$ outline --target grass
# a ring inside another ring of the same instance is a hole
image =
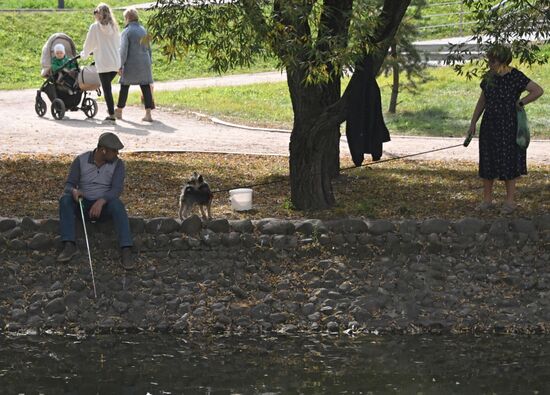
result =
[[[456,136],[463,136],[468,128],[471,116],[480,93],[479,80],[468,80],[456,75],[449,67],[429,68],[430,80],[420,85],[417,92],[401,91],[399,98],[399,104],[395,115],[385,113],[385,120],[391,132],[399,135]],[[291,129],[293,116],[287,85],[282,82],[230,87],[199,88],[176,91],[155,91],[155,100],[160,106],[185,111],[198,111],[233,122],[249,125]],[[550,105],[550,95],[546,94],[536,102],[527,106],[528,114],[533,138],[550,138],[550,128],[547,111]],[[527,75],[544,87],[550,86],[550,65],[543,65],[524,70]],[[391,88],[390,77],[380,77],[379,82],[382,93],[383,108],[387,110]],[[138,96],[134,94],[129,101],[135,105],[138,101]]]
[[[227,193],[216,193],[213,208],[214,218],[327,218],[358,217],[398,219],[403,217],[420,219],[434,217],[453,219],[478,215],[472,210],[481,198],[480,184],[475,163],[451,162],[395,161],[347,171],[333,183],[337,205],[329,210],[310,212],[294,211],[289,198],[288,165],[287,159],[282,157],[209,154],[122,154],[127,167],[126,187],[123,196],[130,215],[143,217],[176,216],[178,196],[183,182],[193,171],[201,171],[214,190],[232,188],[245,184],[256,184],[271,181],[281,181],[277,184],[254,188],[254,210],[243,214],[231,211]],[[2,155],[0,159],[0,178],[2,187],[0,191],[0,216],[30,216],[36,218],[57,217],[57,201],[63,188],[68,169],[73,157],[44,155]],[[529,175],[520,179],[518,186],[518,200],[521,206],[516,215],[532,217],[550,210],[550,191],[548,187],[549,166],[531,166]],[[496,198],[502,201],[504,193],[503,183],[496,184]],[[495,210],[482,216],[488,219],[499,215]],[[344,160],[342,166],[350,166],[349,160]]]
[[[75,43],[77,50],[81,50],[89,26],[93,21],[93,16],[90,9],[84,11],[43,13],[39,12],[11,13],[0,13],[0,51],[2,58],[0,65],[0,89],[18,89],[39,87],[42,82],[40,61],[42,48],[50,35],[57,32],[63,32],[69,35]],[[171,62],[161,54],[157,48],[153,45],[153,72],[155,80],[160,81],[217,75],[214,71],[210,71],[205,53],[189,53],[186,57]],[[236,73],[273,70],[275,62],[271,60],[258,60],[251,69],[236,69],[231,72]],[[121,11],[114,11],[115,15],[119,23],[123,20]],[[149,12],[142,11],[139,16],[143,21],[147,19]],[[81,64],[88,64],[92,60],[87,60]]]
[[[421,39],[441,37],[449,37],[459,35],[466,35],[471,25],[467,24],[472,19],[472,15],[468,13],[468,9],[456,1],[427,0],[426,5],[422,9],[422,19],[418,22]],[[54,9],[58,7],[58,0],[0,0],[0,10],[27,9]],[[64,0],[66,10],[91,9],[95,8],[99,1],[93,0]],[[137,3],[127,0],[111,0],[107,3],[112,7],[119,7]],[[463,12],[462,19],[466,24],[461,27],[461,12]],[[415,8],[411,6],[409,9],[409,14],[413,12]]]
[[[460,1],[432,0],[427,0],[426,5],[422,9],[422,17],[419,23],[419,33],[423,39],[438,38],[469,35],[468,34],[471,29],[472,16],[467,7],[462,5]]]
[[[66,3],[67,7],[84,7],[88,9],[66,13],[0,13],[0,49],[3,58],[0,64],[0,89],[37,88],[42,82],[39,60],[42,46],[52,33],[63,31],[71,36],[79,48],[82,44],[89,25],[92,21],[91,7],[87,1]],[[468,81],[458,76],[450,68],[436,68],[429,71],[432,80],[420,85],[417,93],[401,91],[397,115],[386,114],[385,119],[392,133],[406,135],[451,136],[463,136],[466,130],[479,93],[478,81]],[[234,122],[252,125],[291,129],[292,112],[286,83],[229,87],[189,89],[177,92],[156,92],[156,101],[160,106],[186,111],[199,111]],[[154,48],[154,62],[153,67],[155,80],[160,81],[216,75],[208,67],[208,61],[205,54],[190,53],[185,58],[170,62]],[[546,94],[537,102],[527,107],[533,138],[550,138],[550,126],[547,121],[547,109],[550,102],[550,95]],[[544,87],[550,86],[550,64],[524,71]],[[271,60],[257,61],[252,69],[236,69],[233,73],[273,70],[275,62]],[[379,77],[379,83],[382,90],[383,108],[387,108],[390,94],[390,77]],[[17,4],[52,4],[56,1],[26,2]],[[1,9],[17,2],[7,0],[0,3]],[[148,12],[141,12],[141,18],[146,21]],[[115,11],[116,17],[121,20],[121,11]],[[427,8],[427,12],[436,8],[431,1],[432,7]],[[138,103],[135,95],[130,102]],[[129,3],[120,1],[112,4]]]
[[[0,9],[49,9],[58,7],[58,0],[0,0]],[[64,3],[65,9],[94,9],[100,1],[92,0],[65,0]],[[115,7],[131,5],[136,3],[135,1],[123,0],[109,0],[108,3],[110,7]]]

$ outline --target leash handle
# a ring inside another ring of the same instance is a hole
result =
[[[469,147],[468,146],[470,143],[474,135],[474,133],[468,133],[468,134],[465,139],[463,143],[464,148],[465,147]]]

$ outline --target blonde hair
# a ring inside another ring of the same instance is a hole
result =
[[[130,7],[126,9],[123,14],[124,18],[129,22],[137,22],[139,19],[138,15],[138,11],[134,7]]]
[[[94,14],[101,25],[110,25],[114,29],[118,31],[119,29],[118,25],[109,6],[105,3],[101,3],[94,9]]]

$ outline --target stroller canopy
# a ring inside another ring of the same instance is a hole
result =
[[[60,43],[64,45],[65,49],[66,56],[71,58],[77,55],[76,47],[73,41],[67,34],[63,33],[53,33],[49,38],[43,47],[42,51],[41,62],[42,69],[41,74],[42,76],[46,77],[49,73],[51,66],[51,60],[54,55],[54,48],[56,44]]]

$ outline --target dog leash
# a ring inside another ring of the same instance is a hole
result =
[[[357,166],[352,166],[348,167],[340,168],[340,172],[363,167],[369,167],[373,165],[394,161],[439,151],[451,149],[464,146],[464,148],[468,146],[471,140],[472,136],[468,135],[463,143],[445,147],[420,152],[386,159],[368,163]],[[233,189],[242,188],[250,188],[260,186],[270,185],[284,182],[288,182],[288,175],[285,179],[272,181],[261,183],[244,185],[230,188],[223,189],[219,189],[212,191],[212,193],[227,192]]]

